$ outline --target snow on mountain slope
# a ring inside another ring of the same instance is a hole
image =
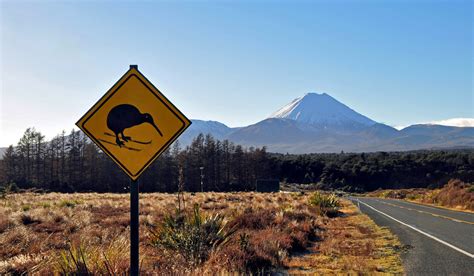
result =
[[[376,122],[358,113],[325,93],[320,94],[316,93],[308,93],[302,97],[297,98],[274,113],[268,118],[274,118],[289,119],[308,124],[316,124],[324,126],[331,125],[335,125],[344,126],[358,124],[366,126],[370,126],[376,124]]]

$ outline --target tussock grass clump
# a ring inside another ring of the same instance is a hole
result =
[[[213,268],[220,266],[224,268],[228,271],[237,272],[236,274],[249,275],[254,274],[259,275],[263,275],[270,270],[274,265],[269,257],[270,256],[264,256],[262,250],[258,251],[258,247],[255,244],[252,235],[245,232],[239,234],[238,238],[229,243],[226,247],[222,249],[221,254],[216,254],[212,256],[209,262]]]
[[[59,260],[57,261],[57,265],[56,269],[62,273],[67,274],[90,274],[90,272],[87,264],[89,259],[89,255],[86,250],[84,245],[81,244],[77,246],[72,244],[71,247],[66,250],[61,251]]]
[[[125,237],[114,239],[109,245],[104,248],[91,245],[88,245],[82,241],[78,243],[70,243],[67,249],[63,249],[56,257],[56,259],[53,265],[55,272],[64,275],[118,275],[116,274],[124,275],[128,273],[129,260],[128,257],[129,244]]]
[[[32,215],[28,214],[22,214],[20,217],[21,222],[23,225],[27,225],[36,223],[40,223],[41,221],[42,220],[33,217]]]
[[[321,214],[326,215],[330,217],[336,216],[338,212],[338,208],[340,207],[340,203],[339,200],[335,194],[325,194],[318,191],[312,194],[309,200],[310,204],[316,207],[320,210]]]
[[[44,257],[38,255],[30,254],[22,254],[13,257],[7,261],[0,261],[0,270],[7,275],[24,275],[33,274],[37,273],[39,269],[45,265],[44,261]]]
[[[181,211],[177,211],[175,215],[166,216],[163,223],[156,231],[152,231],[153,238],[151,242],[154,246],[175,252],[181,255],[191,265],[199,265],[208,259],[209,255],[227,242],[235,232],[237,228],[228,228],[225,218],[222,214],[206,215],[201,214],[199,205],[195,204],[192,214],[188,215]]]
[[[10,226],[10,222],[8,218],[3,216],[1,217],[0,218],[0,234],[6,231]]]
[[[40,205],[38,206],[42,206],[41,207],[46,209],[51,207],[51,203],[47,202],[42,202],[38,204]]]
[[[80,204],[80,201],[76,200],[63,200],[61,201],[60,201],[58,205],[60,206],[58,207],[66,207],[73,208],[77,205]]]

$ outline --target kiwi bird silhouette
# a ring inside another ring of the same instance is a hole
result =
[[[114,132],[116,138],[116,142],[119,147],[125,144],[118,138],[120,133],[122,140],[127,142],[133,138],[124,135],[124,130],[144,123],[148,123],[152,125],[162,137],[162,133],[154,122],[153,117],[148,113],[141,113],[138,108],[132,105],[128,104],[122,104],[116,106],[112,108],[108,114],[107,119],[107,127]]]

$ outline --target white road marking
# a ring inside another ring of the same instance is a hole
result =
[[[430,238],[447,246],[471,258],[474,258],[474,254],[470,253],[451,244],[438,238],[419,229],[415,227],[401,221],[381,211],[380,211],[366,203],[361,201],[357,199],[358,202],[363,204],[375,211],[397,222],[414,230]]]
[[[392,201],[399,202],[403,204],[403,203],[407,203],[407,204],[423,208],[427,208],[439,211],[446,211],[451,213],[455,213],[460,214],[458,213],[469,215],[474,215],[474,213],[464,211],[460,210],[453,210],[445,208],[432,206],[424,204],[413,202],[407,200],[391,199],[389,200]]]

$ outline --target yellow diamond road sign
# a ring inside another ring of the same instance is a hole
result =
[[[137,66],[131,66],[125,74],[76,124],[83,131],[131,177],[134,181],[191,123],[159,90],[138,71]]]

